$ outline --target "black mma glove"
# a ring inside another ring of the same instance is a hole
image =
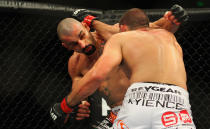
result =
[[[181,6],[177,5],[173,5],[170,10],[171,11],[167,11],[164,15],[164,18],[168,20],[174,24],[179,25],[182,23],[186,22],[189,18],[189,17],[185,9],[184,10]]]
[[[186,10],[180,6],[176,4],[172,6],[170,10],[175,17],[178,21],[179,22],[186,22],[189,18],[189,16]]]
[[[86,23],[90,28],[92,27],[92,23],[93,21],[99,19],[97,17],[90,15],[89,16],[89,11],[85,9],[77,9],[73,12],[72,16],[79,21],[82,22]]]

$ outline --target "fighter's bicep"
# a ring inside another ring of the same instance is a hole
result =
[[[75,53],[69,58],[68,65],[68,72],[71,78],[75,77],[73,76],[78,76],[80,72],[78,65],[79,63],[79,59],[80,57],[76,54]]]
[[[74,54],[75,55],[73,55],[69,58],[68,65],[68,71],[70,78],[71,76],[72,82],[72,89],[73,89],[77,86],[79,81],[81,80],[82,76],[81,76],[79,68],[76,66],[78,66],[77,63],[78,65],[78,60],[79,56]]]

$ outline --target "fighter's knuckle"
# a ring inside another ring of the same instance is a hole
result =
[[[76,120],[83,120],[85,118],[83,117],[76,117]]]
[[[81,117],[83,115],[81,113],[77,113],[77,117]]]
[[[77,113],[77,117],[89,117],[89,114],[87,114]]]
[[[84,110],[88,110],[89,108],[85,106],[83,106],[79,109]]]
[[[82,109],[78,109],[78,113],[83,113],[85,111]]]

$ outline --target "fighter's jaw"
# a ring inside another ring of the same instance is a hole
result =
[[[81,50],[72,48],[67,46],[62,45],[64,46],[63,47],[67,49],[69,51],[73,51],[79,53],[83,53],[82,50],[81,48]]]
[[[73,47],[72,46],[68,46],[62,43],[62,46],[66,48],[68,51],[72,51],[72,50],[79,53],[82,53],[82,48],[79,46],[78,45]]]
[[[79,53],[84,54],[82,51],[78,50],[75,50],[73,51]]]

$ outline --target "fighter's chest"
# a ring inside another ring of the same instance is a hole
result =
[[[81,60],[80,65],[80,70],[82,75],[84,75],[92,68],[96,61],[96,59],[88,59],[84,58],[86,59]]]

